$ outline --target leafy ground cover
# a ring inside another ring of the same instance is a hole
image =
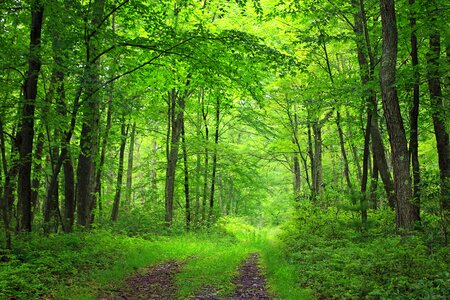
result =
[[[285,226],[280,236],[289,264],[296,267],[298,284],[313,290],[316,298],[363,299],[449,299],[450,295],[449,253],[450,248],[443,240],[438,238],[440,235],[430,229],[433,225],[427,224],[427,232],[420,229],[406,236],[396,235],[393,211],[380,211],[371,216],[372,224],[368,224],[364,230],[360,226],[359,220],[351,212],[334,208],[321,209],[307,204],[298,213],[295,221]],[[435,222],[424,215],[422,220],[422,224]]]
[[[407,237],[400,237],[391,229],[392,234],[387,234],[391,225],[389,212],[381,212],[372,218],[376,224],[368,225],[364,231],[355,224],[352,213],[327,209],[318,214],[313,207],[303,207],[293,222],[276,229],[258,229],[237,218],[224,218],[208,231],[162,236],[133,237],[98,229],[93,231],[43,237],[36,234],[20,236],[14,243],[15,247],[11,253],[2,254],[0,273],[0,299],[99,299],[114,295],[123,289],[136,274],[141,274],[172,261],[177,266],[170,275],[175,289],[173,293],[180,299],[219,299],[235,295],[236,279],[243,264],[251,253],[260,253],[259,264],[267,280],[267,291],[277,299],[434,299],[445,299],[449,298],[449,247],[430,237],[432,232],[418,232]]]
[[[192,298],[203,293],[208,289],[216,295],[233,295],[235,287],[233,280],[238,274],[239,266],[251,253],[261,251],[266,258],[265,243],[266,233],[235,219],[228,219],[208,231],[169,236],[162,236],[149,238],[133,237],[104,230],[53,235],[45,238],[36,234],[19,237],[14,243],[15,247],[10,254],[3,255],[0,271],[0,299],[31,299],[98,299],[112,294],[123,287],[127,280],[147,267],[171,260],[183,261],[183,265],[174,276],[177,296],[181,299]],[[269,276],[270,289],[276,293],[277,288],[276,284],[272,284]],[[262,259],[262,268],[268,273],[268,264]]]

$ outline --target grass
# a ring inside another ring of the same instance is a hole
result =
[[[233,290],[232,278],[236,275],[239,264],[252,252],[262,252],[262,264],[267,274],[271,291],[279,296],[278,299],[308,299],[308,292],[297,287],[295,269],[286,262],[276,243],[272,239],[273,233],[263,230],[259,230],[247,224],[242,220],[234,218],[220,221],[217,226],[207,231],[168,236],[152,237],[152,240],[118,234],[105,230],[94,230],[90,232],[78,232],[70,234],[61,234],[44,237],[37,234],[23,235],[14,241],[15,248],[0,261],[0,299],[41,299],[45,298],[60,299],[95,299],[120,288],[125,278],[137,272],[142,268],[172,259],[185,261],[183,268],[175,277],[179,298],[184,299],[196,294],[204,287],[211,287],[221,295],[231,295]]]
[[[281,241],[279,241],[277,237],[279,231],[275,229],[269,235],[263,247],[260,246],[261,256],[267,279],[268,286],[271,293],[275,295],[277,299],[292,299],[301,300],[314,299],[312,290],[300,287],[298,281],[298,269],[295,265],[288,263],[288,262],[282,249]]]

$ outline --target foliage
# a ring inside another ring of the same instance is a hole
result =
[[[18,237],[15,241],[15,245],[10,254],[3,254],[0,271],[0,297],[6,299],[12,298],[21,299],[40,299],[55,292],[55,288],[63,282],[69,286],[84,276],[92,269],[103,269],[110,265],[111,261],[119,260],[124,254],[126,242],[106,231],[88,233],[80,232],[64,235],[55,235],[45,238],[37,234]]]
[[[285,226],[281,236],[287,258],[297,268],[299,284],[312,289],[317,297],[336,298],[401,299],[446,299],[450,293],[448,265],[449,246],[444,246],[439,239],[430,241],[430,232],[418,232],[401,238],[389,229],[394,227],[392,213],[388,211],[377,212],[371,217],[372,223],[368,231],[362,231],[354,226],[355,220],[351,213],[334,209],[326,209],[318,213],[316,208],[303,204],[296,215],[296,219]],[[434,230],[440,230],[437,225]]]

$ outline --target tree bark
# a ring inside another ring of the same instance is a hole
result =
[[[204,124],[205,134],[205,148],[204,169],[204,175],[203,173],[204,181],[203,191],[202,204],[202,219],[205,223],[206,219],[206,207],[208,191],[208,178],[209,156],[209,131],[207,119],[207,112],[205,108],[204,101],[204,97],[202,100],[202,116]]]
[[[4,174],[5,180],[4,184],[0,198],[2,209],[2,215],[3,221],[5,228],[5,248],[10,250],[12,246],[11,241],[10,223],[9,210],[9,201],[11,192],[9,191],[12,187],[11,182],[11,174],[8,173],[8,169],[6,155],[5,146],[5,142],[3,130],[3,121],[0,115],[0,147],[2,162],[2,170]]]
[[[367,222],[367,195],[366,195],[368,176],[369,158],[370,152],[369,154],[370,144],[370,132],[372,113],[370,109],[367,112],[367,121],[365,131],[364,145],[362,177],[361,182],[361,195],[360,202],[361,220],[364,227]]]
[[[189,175],[187,153],[186,138],[185,131],[184,116],[183,118],[181,126],[182,149],[183,154],[184,174],[184,181],[185,203],[185,208],[186,226],[186,230],[189,231],[191,227],[191,209],[190,196]]]
[[[130,137],[129,149],[128,158],[127,172],[126,191],[126,197],[125,202],[127,207],[131,206],[132,200],[132,189],[133,169],[134,147],[136,140],[135,138],[136,134],[136,122],[133,123],[131,134]]]
[[[382,36],[383,40],[382,49],[382,56],[380,72],[380,83],[383,106],[389,135],[393,161],[395,191],[397,196],[397,204],[396,208],[397,224],[398,228],[407,230],[412,229],[414,222],[418,220],[416,211],[411,201],[412,197],[410,167],[409,155],[405,131],[399,105],[396,86],[395,85],[398,39],[394,1],[388,0],[380,0],[380,6],[382,25]]]
[[[21,218],[19,228],[20,230],[30,232],[32,229],[32,214],[31,191],[31,176],[32,154],[34,131],[34,123],[35,105],[38,88],[38,77],[41,67],[40,49],[44,7],[40,0],[37,0],[32,3],[31,10],[30,41],[30,45],[28,61],[28,70],[25,77],[24,88],[24,100],[22,114],[19,144],[19,152],[20,158],[18,172],[18,197],[21,209]]]
[[[39,176],[41,175],[42,168],[42,164],[41,162],[44,145],[44,138],[45,140],[44,133],[40,132],[37,139],[37,143],[35,151],[34,162],[33,174],[32,185],[31,201],[32,209],[35,211],[37,211],[39,207],[38,198],[38,190],[40,187],[41,181]]]
[[[412,104],[410,112],[410,136],[409,149],[412,166],[413,184],[413,197],[415,212],[420,221],[420,184],[421,180],[420,175],[420,167],[418,153],[418,125],[420,92],[419,88],[420,82],[420,77],[418,67],[419,62],[418,59],[418,48],[416,32],[416,24],[415,11],[410,11],[410,22],[411,32],[410,36],[412,65],[413,71],[413,95]],[[410,6],[414,6],[415,0],[409,0]]]
[[[353,199],[353,190],[350,178],[349,167],[347,155],[345,148],[345,144],[343,132],[340,123],[340,113],[338,110],[336,113],[336,123],[338,131],[339,139],[340,143],[341,153],[344,164],[344,177],[345,175],[348,190],[352,196]]]
[[[216,104],[216,110],[215,114],[216,120],[214,136],[214,145],[213,156],[212,167],[211,184],[211,188],[209,206],[209,220],[211,223],[214,213],[214,202],[215,190],[215,186],[217,167],[217,149],[219,138],[220,113],[220,99],[221,98],[217,97]]]
[[[184,92],[181,96],[178,91],[174,88],[168,94],[169,97],[168,102],[170,106],[171,130],[171,135],[166,172],[165,195],[165,221],[167,226],[171,226],[173,219],[173,206],[174,200],[175,178],[175,174],[178,157],[178,153],[181,133],[183,117],[184,117],[185,101],[189,94],[188,88],[190,84],[191,75],[188,74]]]
[[[175,181],[175,174],[178,155],[178,151],[181,129],[177,120],[181,120],[178,117],[176,112],[177,108],[177,93],[176,89],[172,89],[172,90],[169,94],[169,98],[171,126],[170,129],[171,136],[170,141],[168,152],[166,173],[165,196],[165,220],[168,227],[172,224],[173,216],[173,208]]]
[[[101,212],[103,208],[102,207],[102,185],[101,187],[104,164],[105,164],[106,151],[108,144],[109,134],[112,124],[111,125],[112,111],[112,104],[113,100],[114,86],[111,86],[110,89],[108,102],[107,109],[107,113],[105,129],[103,133],[103,138],[101,144],[100,159],[98,168],[96,174],[96,179],[95,192],[97,196],[98,202],[99,211]]]
[[[372,144],[372,169],[370,187],[370,202],[373,209],[377,209],[378,208],[377,189],[379,172],[378,169],[375,155],[373,152],[373,141]]]
[[[76,199],[77,199],[77,223],[85,228],[89,228],[93,220],[93,211],[96,201],[95,189],[96,185],[96,167],[95,163],[98,152],[98,141],[99,109],[100,97],[98,93],[98,88],[100,84],[99,72],[100,66],[98,59],[94,61],[91,60],[95,58],[98,51],[98,46],[93,35],[96,31],[96,28],[101,24],[104,12],[105,0],[94,0],[92,12],[93,17],[91,23],[94,31],[89,33],[86,37],[86,72],[87,86],[85,96],[86,105],[84,108],[84,115],[80,141],[80,154],[78,159]]]
[[[63,164],[64,172],[64,191],[65,195],[64,210],[64,232],[68,233],[72,231],[73,226],[74,222],[75,202],[75,188],[74,169],[70,153],[68,152],[65,160]]]
[[[298,137],[298,119],[297,108],[294,103],[294,112],[293,119],[289,112],[289,107],[288,109],[289,117],[291,125],[293,131],[293,135],[292,142],[296,146],[298,153],[294,152],[293,155],[293,182],[294,194],[295,200],[299,200],[299,197],[301,188],[301,184],[300,163],[299,158],[302,154]]]
[[[315,168],[316,168],[315,158],[313,150],[312,142],[312,138],[311,125],[309,121],[308,126],[308,131],[307,129],[308,138],[308,155],[310,159],[311,165],[311,193],[311,200],[315,202],[317,195],[316,185],[316,181],[317,179],[315,174],[316,174]]]
[[[356,43],[358,55],[358,59],[362,82],[365,86],[373,80],[375,68],[375,60],[370,41],[368,30],[365,9],[363,0],[352,0],[352,5],[359,12],[354,14],[354,30],[356,37]],[[372,148],[377,166],[377,168],[381,176],[388,201],[389,206],[394,210],[397,202],[393,184],[386,158],[383,142],[378,123],[378,109],[377,98],[373,89],[369,88],[368,102],[371,106],[372,113],[371,120],[371,130]],[[361,171],[359,171],[359,178],[362,178]],[[355,151],[354,146],[352,151]],[[359,165],[357,170],[360,170]]]
[[[322,126],[317,123],[313,125],[314,147],[314,182],[315,186],[314,189],[316,196],[320,196],[323,191],[323,181],[322,158]]]
[[[443,104],[443,98],[440,79],[439,64],[439,60],[441,49],[440,35],[439,32],[434,32],[429,39],[429,47],[430,49],[427,61],[428,75],[428,83],[430,95],[430,101],[432,112],[432,116],[437,146],[439,168],[440,172],[440,185],[441,207],[444,217],[444,230],[447,239],[448,212],[450,208],[450,153],[449,134],[446,129],[446,122],[448,122],[445,112],[447,111]]]
[[[119,159],[117,176],[115,196],[114,198],[113,207],[111,215],[111,221],[117,221],[119,212],[119,208],[121,196],[122,184],[123,180],[124,160],[124,156],[126,143],[126,139],[128,130],[125,119],[125,115],[122,116],[121,131],[121,140],[119,152]]]

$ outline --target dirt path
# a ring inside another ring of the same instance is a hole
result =
[[[176,293],[176,289],[174,279],[175,274],[179,272],[182,266],[182,262],[176,261],[166,261],[166,262],[146,268],[144,272],[129,278],[125,282],[124,288],[120,291],[111,296],[101,297],[100,300],[117,300],[115,299],[128,300],[137,299],[172,300],[177,298]]]
[[[172,300],[177,299],[177,289],[175,283],[175,276],[181,269],[183,262],[177,261],[166,261],[166,262],[146,268],[143,272],[127,279],[122,289],[107,296],[100,297],[100,300],[124,300],[145,299]],[[271,299],[267,292],[265,279],[258,265],[259,253],[253,253],[245,260],[241,264],[238,270],[239,274],[232,280],[236,287],[234,294],[231,296],[218,295],[213,287],[205,287],[192,299],[201,300],[209,300],[230,299],[244,300]]]
[[[239,275],[233,279],[236,286],[235,294],[232,299],[246,300],[255,299],[271,299],[267,291],[266,286],[266,282],[264,277],[259,266],[258,267],[259,253],[251,253],[249,258],[243,261],[239,269]]]

